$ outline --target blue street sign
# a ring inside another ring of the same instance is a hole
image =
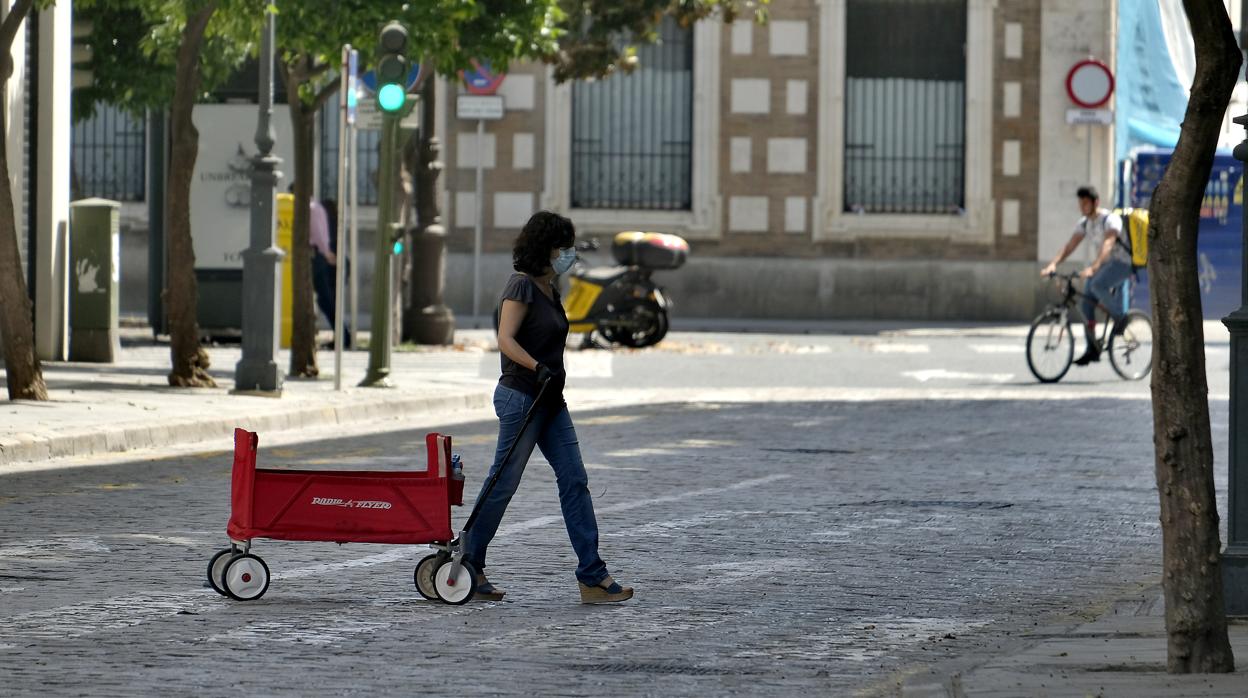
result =
[[[473,60],[473,69],[461,71],[460,74],[466,89],[469,93],[479,95],[493,95],[499,88],[506,74],[492,74],[488,61],[479,61]]]
[[[375,93],[377,89],[376,78],[375,72],[370,70],[366,72],[361,76],[360,81],[370,93]],[[418,64],[414,64],[411,68],[407,77],[405,88],[409,89],[416,84],[419,74],[420,68]]]

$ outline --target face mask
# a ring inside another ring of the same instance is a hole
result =
[[[561,275],[567,272],[573,265],[576,259],[576,252],[574,248],[561,249],[559,255],[555,260],[554,259],[551,265],[556,274]]]

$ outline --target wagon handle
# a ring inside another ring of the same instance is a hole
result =
[[[529,426],[542,401],[551,380],[549,377],[541,386],[536,398],[526,414],[522,425],[515,438],[510,445],[499,466],[476,501],[472,511],[460,534],[461,542],[465,534],[470,530],[478,515],[483,501],[488,497],[501,475],[503,470],[507,465],[515,448]]]

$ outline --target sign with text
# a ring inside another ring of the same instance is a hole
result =
[[[382,112],[378,109],[375,100],[367,99],[358,103],[355,127],[360,130],[367,131],[381,130],[383,116]],[[400,129],[415,129],[419,128],[420,109],[412,109],[410,113],[403,117],[400,123]]]
[[[496,120],[504,117],[504,101],[502,96],[490,95],[459,94],[457,98],[457,118],[471,120]]]
[[[1066,122],[1069,124],[1097,124],[1108,125],[1113,122],[1113,111],[1108,109],[1068,109],[1066,113]]]
[[[242,269],[242,250],[249,246],[251,207],[251,159],[257,153],[253,137],[256,128],[257,108],[255,104],[201,104],[194,107],[194,119],[198,129],[200,147],[192,178],[190,208],[192,239],[196,269]],[[271,123],[277,136],[272,153],[282,159],[279,169],[285,173],[278,185],[279,194],[289,185],[294,160],[292,132],[288,106],[274,104]]]

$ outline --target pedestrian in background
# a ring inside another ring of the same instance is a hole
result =
[[[337,206],[335,200],[326,200],[323,204],[312,197],[310,204],[309,240],[313,250],[313,281],[317,304],[331,328],[335,328],[336,301],[337,249]],[[351,332],[344,320],[343,333],[343,346],[348,349],[352,347]]]
[[[554,279],[569,269],[575,259],[575,229],[570,219],[544,210],[531,216],[514,243],[513,264],[515,270],[502,291],[498,340],[503,370],[492,401],[500,423],[495,457],[486,483],[502,468],[502,476],[481,506],[476,522],[467,535],[464,559],[478,570],[474,599],[500,600],[505,592],[491,584],[485,576],[486,549],[496,532],[535,446],[539,448],[555,472],[564,522],[579,563],[576,572],[582,604],[626,601],[634,590],[614,582],[598,552],[599,535],[587,478],[574,426],[562,394],[565,379],[563,357],[569,326]],[[543,384],[548,384],[529,427],[521,433],[521,427]],[[501,462],[516,439],[510,462]]]

